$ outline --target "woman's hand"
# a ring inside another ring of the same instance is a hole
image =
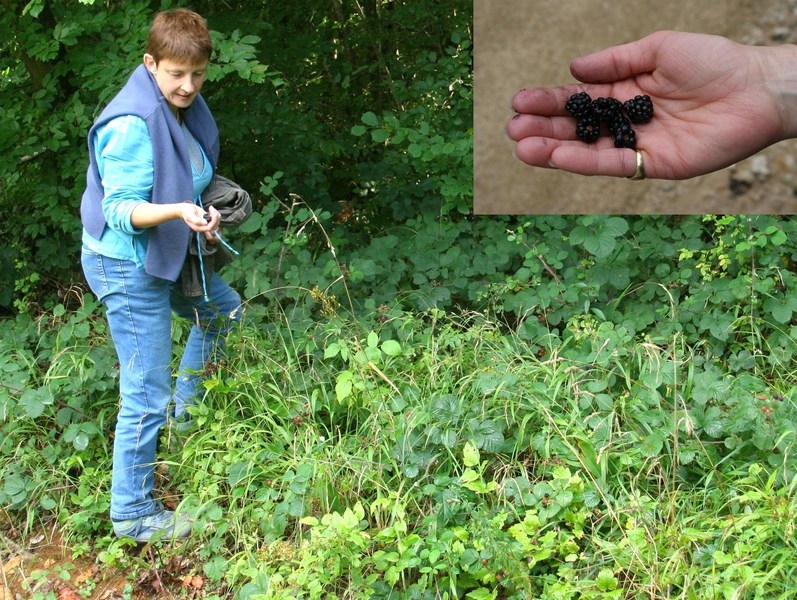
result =
[[[221,217],[220,213],[212,206],[208,208],[207,212],[196,204],[190,203],[182,203],[180,206],[180,216],[185,223],[194,231],[203,232],[207,240],[212,243],[216,243],[218,241],[214,232],[219,229]]]
[[[631,176],[637,167],[634,150],[614,147],[612,140],[606,136],[593,144],[586,144],[575,137],[576,121],[565,112],[565,101],[577,91],[587,91],[592,98],[613,97],[623,101],[639,94],[650,95],[654,106],[654,117],[651,122],[637,126],[637,149],[642,153],[647,177],[670,179],[683,179],[707,173],[732,164],[775,142],[797,134],[797,46],[763,47],[745,46],[717,36],[661,31],[634,42],[606,49],[571,61],[571,73],[582,83],[549,88],[528,88],[517,93],[511,103],[517,114],[508,122],[507,133],[516,143],[515,154],[520,160],[534,166],[555,168],[587,175]]]

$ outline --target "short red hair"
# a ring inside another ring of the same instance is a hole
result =
[[[147,47],[147,53],[154,58],[156,63],[163,59],[186,63],[198,64],[209,60],[213,49],[212,42],[206,20],[195,12],[184,8],[178,8],[173,10],[158,13],[153,21],[149,33]]]

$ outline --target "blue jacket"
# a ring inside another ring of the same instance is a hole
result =
[[[81,202],[81,216],[84,227],[89,234],[98,240],[107,224],[102,209],[104,192],[93,149],[93,137],[97,129],[111,120],[122,115],[134,115],[143,119],[147,126],[153,147],[153,182],[151,202],[161,204],[193,200],[193,186],[190,160],[185,137],[166,100],[161,93],[154,78],[143,65],[139,65],[122,89],[102,112],[89,132],[89,164],[86,189]],[[170,221],[149,229],[145,271],[151,275],[172,281],[177,280],[186,257],[191,229],[181,221]],[[206,103],[200,94],[182,114],[186,126],[201,146],[215,171],[219,150],[218,129]]]

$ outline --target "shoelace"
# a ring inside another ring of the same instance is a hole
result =
[[[174,513],[165,510],[144,518],[142,525],[146,522],[146,526],[151,528],[162,529],[165,524],[174,520]]]

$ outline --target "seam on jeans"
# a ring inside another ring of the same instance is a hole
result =
[[[148,475],[144,470],[148,467],[141,464],[140,447],[141,449],[141,434],[143,427],[143,423],[150,411],[149,397],[144,382],[143,367],[137,376],[139,380],[139,388],[143,393],[145,404],[145,410],[136,427],[136,440],[133,463],[131,466],[134,472],[133,478],[135,479],[135,471],[142,470],[144,475],[141,479],[142,489],[142,499],[147,502],[146,493]],[[134,340],[134,352],[130,359],[130,363],[127,367],[132,370],[133,361],[137,360],[140,361],[141,357],[138,332],[132,316],[128,291],[128,286],[125,277],[124,270],[119,261],[118,266],[125,308],[128,320],[131,326],[132,336]]]
[[[130,324],[134,342],[134,351],[128,362],[127,368],[132,371],[134,365],[136,360],[140,360],[139,336],[133,319],[131,310],[127,283],[125,277],[124,270],[121,265],[121,263],[117,263],[122,290],[122,297],[124,300],[124,305],[127,319]],[[149,410],[149,401],[146,395],[146,390],[144,386],[143,373],[138,376],[139,380],[139,389],[144,391],[146,405]]]

